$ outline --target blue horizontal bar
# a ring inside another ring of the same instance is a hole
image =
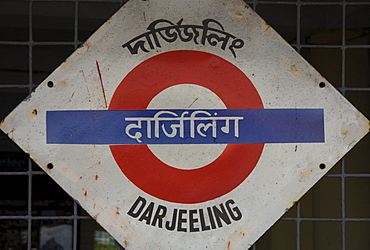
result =
[[[220,109],[198,110],[178,110],[83,110],[61,111],[47,111],[46,120],[47,144],[96,144],[119,145],[152,144],[230,144],[253,143],[321,143],[325,141],[324,130],[324,109]]]

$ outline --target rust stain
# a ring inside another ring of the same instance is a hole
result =
[[[291,65],[290,70],[294,73],[298,72],[298,68],[297,70],[295,63],[294,65]]]
[[[118,215],[120,215],[120,211],[119,213],[120,208],[118,207],[116,207],[116,212],[114,212]]]
[[[97,175],[95,175],[95,180],[98,180],[99,178],[99,176]]]
[[[99,161],[98,160],[97,165],[100,165],[101,163],[101,161]]]
[[[14,126],[10,131],[6,133],[7,135],[14,132],[15,130]]]
[[[34,116],[37,116],[37,109],[34,109],[32,112],[33,117]]]
[[[80,180],[84,177],[80,176],[79,179]]]
[[[291,206],[293,206],[300,200],[298,199],[293,201],[292,202]],[[286,208],[289,210],[291,208]]]
[[[59,67],[63,67],[67,66],[66,63],[67,65],[67,61],[66,60],[62,62]]]
[[[84,46],[88,47],[86,48],[91,48],[92,46],[91,42],[90,41],[86,41],[84,44]]]
[[[61,85],[66,85],[68,83],[64,80],[62,80],[61,83]]]
[[[342,130],[341,133],[346,139],[347,136],[349,135],[347,135],[349,131],[347,130]]]
[[[87,197],[88,193],[87,195],[87,191],[85,191],[83,195],[86,197]]]
[[[105,91],[102,78],[100,67],[98,61],[96,61],[96,64],[99,77],[100,82],[102,89],[102,91],[105,103],[105,107],[107,108],[107,102],[106,98]]]
[[[366,120],[367,122],[368,131],[370,132],[370,120],[367,120],[367,118],[362,115],[360,114],[362,113],[358,113],[356,116],[356,118],[357,120],[361,118],[363,121],[364,119],[366,124]]]
[[[35,162],[38,162],[38,159],[33,157],[29,155],[29,156],[31,159],[32,160]]]
[[[266,31],[270,29],[272,27],[269,25],[264,21],[265,30],[263,31]]]
[[[228,241],[227,248],[229,250],[230,248],[231,243],[232,242]]]
[[[300,172],[299,176],[300,174],[300,178],[299,180],[300,182],[304,182],[309,180],[311,176],[314,171],[312,168],[310,169],[306,170],[308,171]]]
[[[128,246],[128,242],[129,241],[125,240],[124,240],[123,244],[124,242],[124,247],[127,248]]]
[[[306,194],[304,193],[302,194],[296,199],[292,201],[291,206],[292,207]],[[290,209],[291,208],[287,208],[287,210],[286,211]]]

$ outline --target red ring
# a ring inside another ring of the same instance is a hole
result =
[[[180,50],[163,53],[150,58],[136,66],[122,81],[115,91],[109,106],[109,110],[145,110],[152,99],[161,91],[171,86],[184,83],[191,84],[196,84],[207,88],[220,97],[228,109],[264,109],[262,102],[256,89],[244,73],[231,63],[213,54],[197,51],[186,51]],[[244,181],[255,167],[261,155],[264,144],[229,144],[221,155],[213,162],[199,169],[185,170],[173,168],[160,161],[149,149],[146,145],[111,145],[110,148],[114,158],[122,171],[130,181],[143,191],[157,198],[171,202],[192,204],[203,202],[217,198],[231,191]]]

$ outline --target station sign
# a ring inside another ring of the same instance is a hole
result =
[[[369,121],[357,110],[247,5],[242,0],[232,1],[209,0],[205,1],[160,0],[156,1],[131,0],[126,4],[48,77],[1,123],[1,128],[12,139],[126,249],[247,249],[369,131]]]

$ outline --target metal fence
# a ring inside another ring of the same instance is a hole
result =
[[[0,118],[3,118],[70,54],[92,34],[97,28],[127,1],[121,0],[63,0],[59,1],[45,0],[35,0],[15,1],[1,0],[0,5],[0,99],[1,103]],[[370,117],[370,105],[369,54],[370,2],[366,0],[350,1],[320,0],[284,0],[276,1],[252,0],[247,2],[300,53],[346,96],[365,116]],[[48,247],[64,244],[72,249],[104,249],[98,247],[120,248],[89,216],[23,153],[4,134],[0,134],[0,249],[40,249],[43,243]],[[255,243],[252,249],[370,249],[370,139],[368,135],[281,219]],[[50,242],[46,245],[42,236],[44,232],[55,227],[68,243]]]

